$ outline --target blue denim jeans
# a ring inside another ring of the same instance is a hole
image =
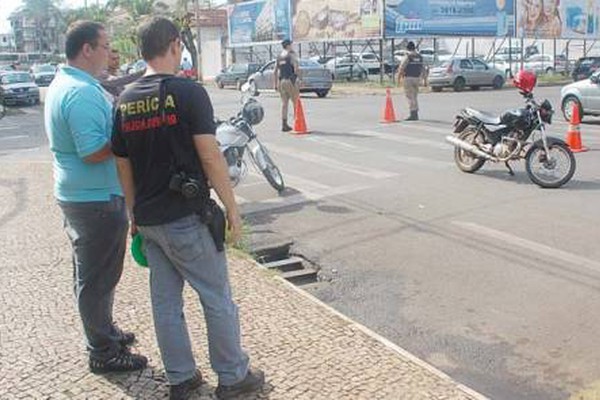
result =
[[[140,226],[139,229],[144,239],[144,246],[150,269],[150,283],[153,314],[156,334],[169,383],[175,385],[193,377],[196,368],[183,309],[183,299],[182,294],[184,282],[188,282],[198,295],[203,308],[207,328],[210,362],[222,385],[232,385],[244,379],[248,369],[249,359],[241,348],[238,310],[232,299],[225,252],[218,252],[206,225],[202,223],[197,215],[192,215],[167,224],[156,226]]]
[[[128,225],[125,203],[123,197],[113,196],[109,202],[58,202],[64,216],[64,227],[73,249],[73,274],[74,292],[83,326],[88,349],[93,357],[102,358],[110,358],[121,349],[119,342],[122,333],[113,324],[113,306],[115,289],[122,275]]]

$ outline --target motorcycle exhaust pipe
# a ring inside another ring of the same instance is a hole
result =
[[[457,138],[449,135],[450,136],[446,136],[446,141],[453,145],[473,154],[481,158],[488,160],[492,160],[495,158],[481,150],[475,146]]]

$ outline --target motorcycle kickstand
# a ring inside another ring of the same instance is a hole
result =
[[[508,161],[505,161],[505,165],[508,170],[510,176],[515,176],[515,174]]]

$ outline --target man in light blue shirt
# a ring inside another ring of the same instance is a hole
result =
[[[67,65],[61,69],[48,89],[45,105],[45,126],[54,160],[55,196],[64,215],[66,232],[73,246],[74,289],[87,343],[90,370],[95,373],[144,369],[148,361],[145,357],[130,353],[128,348],[135,340],[135,335],[120,330],[113,322],[112,313],[115,288],[122,274],[128,227],[128,220],[123,196],[110,146],[110,139],[112,131],[112,97],[104,91],[96,78],[106,69],[110,47],[104,27],[96,22],[80,21],[71,26],[66,35],[66,47]]]

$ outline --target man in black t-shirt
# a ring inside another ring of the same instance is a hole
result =
[[[139,39],[142,55],[148,65],[146,74],[123,92],[117,106],[112,144],[132,223],[132,233],[138,229],[142,235],[150,270],[151,296],[156,334],[170,387],[170,399],[184,399],[203,382],[202,375],[196,369],[183,311],[182,291],[184,282],[188,282],[200,297],[206,319],[211,366],[220,379],[216,392],[218,398],[226,399],[259,389],[265,383],[262,371],[249,368],[249,361],[240,344],[240,332],[237,308],[232,300],[227,271],[225,252],[219,250],[209,228],[210,224],[205,210],[209,204],[209,182],[225,206],[232,239],[240,240],[241,220],[229,179],[227,168],[216,141],[212,104],[204,88],[195,82],[174,76],[181,60],[182,46],[178,30],[172,22],[164,18],[153,18],[140,28]],[[183,187],[184,182],[193,182],[196,190],[192,193]]]

